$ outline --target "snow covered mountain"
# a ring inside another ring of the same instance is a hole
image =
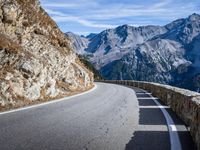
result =
[[[184,19],[179,19],[171,23],[164,26],[155,26],[133,27],[126,25],[120,26],[114,29],[105,30],[99,34],[95,35],[91,38],[86,38],[88,42],[86,47],[81,47],[76,50],[83,49],[83,55],[87,55],[96,68],[99,69],[103,76],[108,79],[129,79],[149,81],[157,82],[174,85],[193,90],[197,90],[200,86],[200,15],[196,14],[194,14]],[[72,39],[74,38],[69,35]]]

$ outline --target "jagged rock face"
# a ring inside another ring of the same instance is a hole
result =
[[[65,36],[58,28],[54,21],[52,20],[40,6],[38,0],[1,0],[0,3],[0,77],[0,108],[5,107],[17,107],[31,102],[37,100],[46,100],[66,95],[74,91],[86,90],[86,89],[91,87],[93,83],[93,75],[81,64],[76,55],[71,48],[69,40]]]
[[[114,29],[104,31],[89,40],[88,46],[85,50],[84,55],[88,55],[90,57],[90,61],[99,69],[103,76],[108,79],[128,79],[150,81],[170,84],[189,89],[194,90],[200,89],[200,82],[199,78],[200,74],[200,25],[200,15],[194,14],[184,19],[179,19],[162,27],[158,26],[132,27],[126,25],[118,27]]]
[[[160,37],[180,42],[181,43],[184,45],[191,43],[195,37],[199,35],[200,31],[200,15],[196,14],[194,14],[185,19],[180,19],[173,22],[165,26],[169,31],[169,32]]]
[[[130,53],[129,54],[124,56],[122,59],[115,61],[113,65],[109,66],[109,65],[104,66],[101,70],[106,77],[110,79],[131,79],[144,80],[163,83],[170,83],[174,80],[173,77],[172,72],[182,65],[188,67],[191,63],[192,62],[186,60],[183,56],[184,56],[184,50],[180,44],[174,41],[169,40],[165,39],[157,39],[155,40],[146,42],[135,49]],[[180,73],[184,71],[185,70],[181,69],[179,71]]]
[[[137,46],[135,45],[141,44],[157,35],[165,33],[168,30],[164,28],[166,27],[155,26],[137,27],[139,28],[128,26],[129,25],[125,25],[121,26],[117,27],[119,28],[106,30],[96,35],[86,37],[83,42],[87,39],[90,41],[85,44],[88,46],[84,47],[79,47],[75,46],[77,51],[82,51],[82,55],[87,55],[90,57],[90,61],[94,64],[97,69],[99,69],[108,64],[116,60],[120,60],[123,56],[132,51],[132,49]],[[74,39],[74,34],[72,37],[71,35],[67,33],[67,35],[73,39]],[[77,40],[77,36],[76,34],[76,38]],[[83,50],[84,48],[85,52]]]
[[[73,32],[68,32],[64,34],[68,35],[67,36],[71,41],[72,45],[75,50],[77,50],[76,52],[79,54],[84,54],[85,52],[84,50],[87,48],[89,41],[87,38],[83,37],[77,35],[72,33]]]
[[[183,88],[187,88],[193,90],[198,90],[200,84],[199,80],[200,70],[199,51],[200,41],[200,15],[194,14],[187,18],[178,20],[169,24],[165,26],[168,31],[165,33],[151,39],[139,45],[121,59],[116,61],[101,68],[101,71],[106,78],[111,79],[130,79],[156,82],[175,85]]]

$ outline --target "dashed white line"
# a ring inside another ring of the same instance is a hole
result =
[[[168,126],[166,125],[140,125],[137,127],[137,131],[168,131]],[[183,125],[176,125],[179,127],[177,130],[176,126],[172,125],[170,125],[172,130],[173,131],[178,132],[176,131],[185,132],[187,131],[187,128]]]
[[[164,108],[171,108],[168,106],[139,106],[139,108],[159,108],[157,109]]]
[[[151,94],[153,93],[135,93],[138,95]]]
[[[167,123],[168,128],[170,137],[171,149],[172,150],[182,150],[182,148],[179,137],[177,131],[177,129],[174,122],[169,114],[166,110],[166,109],[162,107],[162,106],[156,99],[152,99],[158,106],[161,110],[164,115],[165,119]]]
[[[157,105],[161,110],[164,116],[167,123],[167,125],[169,133],[171,146],[171,150],[182,150],[181,142],[180,141],[177,131],[178,131],[174,122],[169,114],[163,106],[158,102],[158,98],[152,97],[152,95],[147,92],[146,91],[141,89],[144,92],[146,92],[145,94],[149,95],[151,97],[147,98],[146,97],[144,98],[140,98],[140,97],[137,99],[152,99]]]
[[[175,125],[170,125],[170,127],[172,131],[176,131],[177,132],[178,131]]]
[[[146,100],[159,99],[155,97],[138,97],[138,101],[139,100],[141,99],[142,100],[145,99],[143,100],[147,99]]]

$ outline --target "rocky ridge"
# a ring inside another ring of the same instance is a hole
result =
[[[107,79],[139,80],[144,81],[157,82],[165,84],[168,84],[197,91],[200,91],[200,63],[199,59],[200,33],[200,15],[197,14],[193,14],[186,18],[176,20],[164,26],[150,26],[134,27],[126,25],[120,26],[114,29],[108,29],[96,35],[89,39],[86,37],[89,42],[81,55],[86,55],[95,66],[102,74]]]
[[[83,91],[92,87],[93,85],[93,74],[81,63],[73,50],[69,39],[66,38],[64,34],[60,31],[56,24],[41,7],[38,0],[1,0],[0,3],[0,73],[0,109],[5,109],[22,106],[40,100],[44,100],[44,101],[68,95],[74,92]]]

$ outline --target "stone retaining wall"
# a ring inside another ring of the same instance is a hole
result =
[[[169,106],[170,106],[173,111],[183,120],[188,127],[192,136],[193,139],[196,144],[198,150],[200,150],[200,94],[196,92],[191,91],[167,85],[164,85],[156,83],[145,82],[126,80],[121,81],[119,80],[104,80],[106,81],[102,81],[102,82],[118,84],[127,85],[137,87],[148,91],[152,93],[152,95],[158,98],[163,102]]]

